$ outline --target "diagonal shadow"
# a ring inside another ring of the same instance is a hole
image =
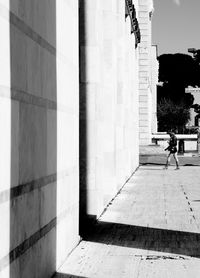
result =
[[[57,272],[54,277],[53,275],[53,278],[87,278],[85,277],[72,275],[70,274],[66,274]]]
[[[200,258],[200,234],[198,233],[187,232],[172,230],[144,227],[114,223],[102,222],[98,222],[90,231],[84,239],[88,241],[124,247],[163,252],[182,255]]]

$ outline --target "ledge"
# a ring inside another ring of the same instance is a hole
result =
[[[135,7],[132,2],[132,0],[125,0],[125,17],[130,17],[131,25],[131,34],[134,33],[135,37],[135,47],[136,49],[141,40],[141,37],[139,25],[138,21],[136,17],[136,12]]]

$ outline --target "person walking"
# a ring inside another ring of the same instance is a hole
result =
[[[177,136],[176,138],[175,133],[170,131],[170,132],[167,133],[170,135],[170,140],[168,142],[169,146],[164,150],[168,150],[169,152],[168,156],[167,154],[167,159],[166,164],[164,168],[164,169],[168,169],[168,165],[170,164],[171,153],[172,154],[174,158],[176,163],[176,167],[175,170],[176,170],[180,169],[179,164],[179,163],[177,155]]]

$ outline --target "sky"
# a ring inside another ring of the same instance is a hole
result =
[[[158,55],[166,53],[183,53],[188,54],[188,48],[193,48],[200,49],[200,0],[154,0],[154,12],[152,22],[152,40],[154,45],[155,43],[158,47]]]

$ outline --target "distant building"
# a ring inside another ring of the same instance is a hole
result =
[[[151,143],[151,136],[152,132],[157,132],[157,127],[156,105],[157,99],[156,95],[157,93],[156,87],[158,72],[157,53],[155,45],[152,48],[152,26],[153,4],[153,0],[139,0],[139,24],[141,32],[141,42],[139,45],[139,133],[140,145],[146,145]]]
[[[199,104],[200,106],[200,88],[197,88],[189,87],[185,89],[186,94],[187,93],[191,93],[193,95],[194,99],[193,105],[194,104]],[[190,111],[190,121],[188,122],[188,126],[198,126],[196,125],[200,126],[200,121],[199,121],[200,119],[198,118],[197,117],[198,114],[195,112],[193,108],[191,108]]]
[[[158,76],[159,64],[157,58],[157,47],[156,45],[152,45],[151,50],[151,70],[150,68],[151,75],[151,92],[152,104],[152,108],[151,129],[151,133],[156,133],[158,129],[157,114],[157,92]]]

